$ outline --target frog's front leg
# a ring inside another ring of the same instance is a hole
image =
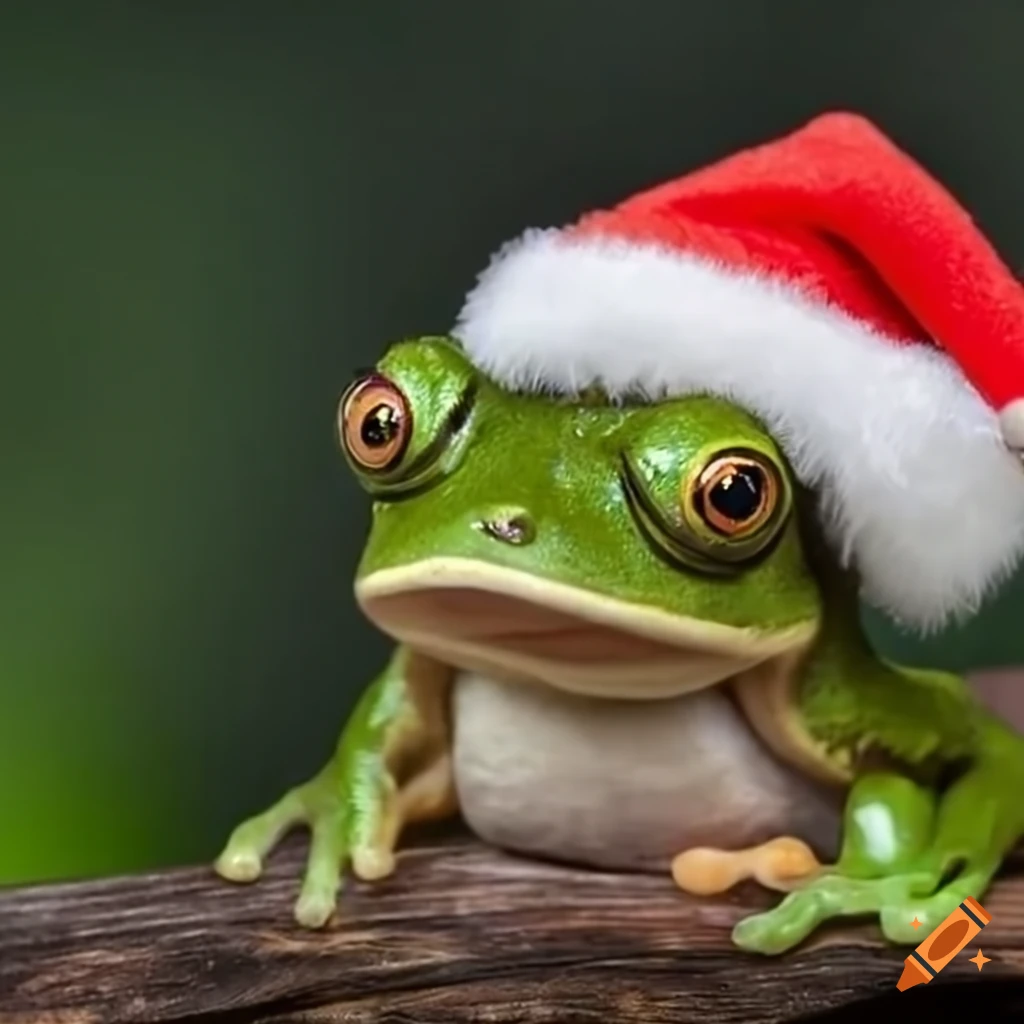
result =
[[[780,953],[796,945],[827,919],[845,916],[878,914],[884,935],[894,943],[912,944],[931,931],[967,896],[981,897],[1009,849],[1024,832],[1024,809],[1015,795],[1024,783],[1024,741],[995,723],[988,730],[979,758],[941,795],[893,773],[874,773],[862,776],[851,788],[845,815],[843,845],[837,864],[789,895],[773,910],[740,921],[732,936],[740,948],[765,954]]]
[[[294,913],[299,923],[309,927],[322,927],[333,913],[344,869],[348,864],[356,876],[369,881],[385,877],[394,869],[394,849],[403,827],[410,822],[446,817],[457,810],[451,771],[447,702],[450,674],[445,667],[401,648],[381,675],[365,693],[345,727],[335,755],[315,777],[292,790],[265,811],[236,827],[216,863],[217,872],[232,882],[252,882],[261,875],[264,858],[290,829],[307,825],[312,836],[304,878]]]

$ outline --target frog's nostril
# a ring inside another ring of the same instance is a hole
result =
[[[512,545],[519,546],[531,543],[536,537],[536,528],[532,518],[526,511],[516,510],[490,516],[473,524],[479,529],[496,540]]]

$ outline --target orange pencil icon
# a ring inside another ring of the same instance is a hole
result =
[[[968,897],[939,925],[928,936],[905,960],[905,966],[897,985],[898,991],[905,991],[920,984],[927,984],[991,921],[991,917],[977,901]]]

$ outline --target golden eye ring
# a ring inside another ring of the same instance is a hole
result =
[[[347,389],[339,404],[338,419],[339,440],[345,452],[356,466],[368,472],[380,472],[394,467],[400,460],[409,442],[412,432],[412,419],[408,401],[398,387],[382,375],[371,374],[356,381]]]
[[[725,453],[713,458],[690,484],[685,498],[687,511],[717,535],[731,540],[745,538],[755,533],[770,520],[779,503],[781,490],[778,473],[768,461],[751,455]]]

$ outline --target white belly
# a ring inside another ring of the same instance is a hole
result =
[[[804,838],[826,862],[835,856],[839,824],[838,793],[825,791],[780,764],[753,734],[727,694],[717,687],[671,700],[625,701],[585,698],[542,687],[497,682],[476,674],[462,674],[456,682],[453,699],[455,781],[463,814],[471,830],[495,846],[539,856],[619,870],[665,870],[674,854],[699,845],[738,849],[784,834]]]

